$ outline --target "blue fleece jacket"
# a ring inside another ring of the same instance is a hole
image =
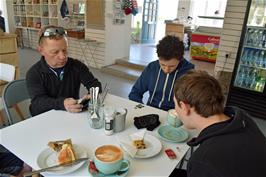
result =
[[[129,95],[129,99],[140,103],[143,103],[142,98],[143,100],[143,94],[147,91],[149,91],[149,98],[147,104],[148,105],[161,109],[166,110],[173,109],[174,107],[173,94],[173,89],[175,81],[178,78],[189,70],[194,68],[194,65],[189,62],[185,59],[182,59],[178,65],[175,71],[174,71],[169,74],[165,74],[161,68],[158,60],[155,61],[150,63],[144,70],[141,75],[137,80],[132,89]]]

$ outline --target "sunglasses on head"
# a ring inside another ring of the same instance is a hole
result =
[[[67,33],[67,31],[62,27],[50,27],[46,29],[45,29],[42,33],[40,37],[40,39],[43,37],[51,37],[59,35],[66,35]]]
[[[43,33],[42,34],[43,37],[47,37],[59,35],[65,35],[67,34],[66,30],[62,27],[51,27],[46,29],[45,29]]]

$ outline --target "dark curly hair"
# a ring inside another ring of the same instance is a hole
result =
[[[159,41],[159,42],[156,47],[157,49],[157,55],[165,60],[172,60],[170,59],[175,58],[178,60],[182,60],[184,53],[184,45],[182,41],[177,37],[175,36],[168,35]]]

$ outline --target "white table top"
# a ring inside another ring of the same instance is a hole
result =
[[[36,160],[39,154],[48,147],[47,144],[50,141],[61,140],[71,138],[73,143],[86,147],[89,157],[93,157],[93,150],[98,146],[105,144],[113,144],[119,146],[119,143],[116,138],[116,135],[122,134],[124,135],[133,133],[139,130],[133,125],[134,117],[149,114],[158,114],[160,117],[161,125],[165,123],[167,112],[147,106],[140,109],[135,109],[135,107],[138,103],[116,96],[108,94],[105,101],[105,105],[111,105],[115,107],[123,107],[128,109],[126,126],[126,130],[119,133],[115,133],[110,136],[106,136],[103,129],[93,129],[89,127],[87,112],[77,113],[69,113],[65,111],[58,111],[52,110],[5,128],[1,130],[0,134],[2,139],[0,139],[2,144],[13,153],[35,169],[39,169]],[[172,171],[180,161],[189,148],[189,146],[184,143],[172,143],[161,140],[157,132],[158,127],[151,132],[147,130],[147,133],[151,134],[158,138],[161,142],[163,147],[160,153],[153,157],[145,159],[140,159],[132,158],[125,153],[125,159],[130,159],[130,168],[127,176],[169,176]],[[87,163],[77,170],[64,176],[88,176],[89,174],[87,170]],[[171,160],[165,155],[164,150],[167,148],[172,148],[177,155],[177,159]],[[180,150],[177,150],[177,145]]]

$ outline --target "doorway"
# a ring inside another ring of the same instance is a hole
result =
[[[142,26],[141,39],[141,43],[153,43],[155,42],[156,30],[157,23],[158,7],[158,0],[144,0],[143,6],[142,19]]]
[[[165,35],[165,20],[172,20],[176,18],[177,18],[178,5],[178,1],[176,0],[169,0],[165,1],[159,0],[146,0],[138,0],[139,9],[139,13],[135,16],[132,16],[132,31],[136,31],[138,27],[139,28],[141,32],[138,37],[139,38],[138,43],[147,44],[157,44],[159,40],[163,38]],[[153,5],[157,2],[157,6]],[[155,17],[155,10],[157,14]],[[132,42],[136,44],[136,41]],[[152,20],[147,20],[150,19]]]

